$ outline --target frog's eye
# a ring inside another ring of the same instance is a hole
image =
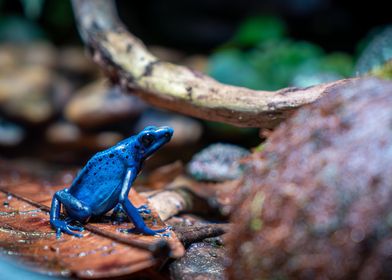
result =
[[[142,144],[146,147],[150,146],[153,142],[154,141],[154,137],[150,134],[148,133],[144,135],[143,135],[141,139]]]

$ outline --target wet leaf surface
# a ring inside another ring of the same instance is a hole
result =
[[[73,276],[84,278],[103,278],[125,276],[148,268],[155,267],[169,257],[181,257],[184,253],[184,248],[172,231],[167,231],[171,237],[163,238],[122,232],[118,229],[127,229],[133,227],[132,223],[126,222],[119,224],[112,223],[108,215],[99,220],[88,223],[85,227],[82,239],[63,234],[60,239],[56,239],[54,231],[50,226],[48,212],[53,194],[66,185],[54,185],[49,179],[43,178],[37,179],[25,174],[16,172],[4,161],[0,161],[0,246],[3,254],[14,257],[26,264],[34,270],[48,274],[56,275]],[[159,218],[156,212],[152,208],[152,214],[146,215],[145,220],[149,227],[157,228],[166,226]],[[132,190],[129,196],[135,206],[146,204],[147,200]]]

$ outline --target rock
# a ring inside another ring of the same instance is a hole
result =
[[[14,118],[26,122],[35,124],[44,122],[50,119],[54,114],[56,110],[54,107],[52,98],[54,98],[58,93],[62,94],[66,91],[63,86],[65,84],[60,81],[58,76],[54,73],[53,69],[56,63],[56,59],[57,53],[53,46],[45,42],[34,42],[21,46],[22,45],[5,44],[0,47],[0,61],[2,61],[0,68],[0,111],[8,117]]]
[[[197,180],[216,181],[234,180],[242,175],[242,168],[239,160],[249,154],[248,150],[235,145],[219,143],[217,144],[212,144],[195,155],[194,156],[187,166],[187,172]]]
[[[17,57],[16,53],[12,52],[13,48],[12,48],[8,45],[1,45],[0,48],[0,61],[2,62],[0,65],[0,71],[6,70],[16,66],[18,64]]]
[[[21,59],[21,65],[38,65],[43,67],[52,68],[57,64],[57,58],[58,54],[55,48],[51,44],[41,41],[43,42],[36,42],[29,44],[27,44],[22,47],[17,47],[18,54]]]
[[[81,131],[77,126],[71,123],[63,122],[57,122],[52,124],[47,128],[46,133],[46,137],[48,142],[54,144],[63,144],[74,143],[80,140],[82,132]]]
[[[0,61],[2,62],[0,65],[0,71],[8,70],[17,68],[21,67],[32,66],[39,66],[47,68],[51,68],[55,66],[57,53],[53,46],[47,42],[41,41],[35,42],[23,45],[19,44],[4,44],[0,46]]]
[[[125,138],[120,133],[113,131],[101,131],[103,132],[99,132],[96,137],[96,143],[95,147],[97,147],[97,149],[101,150],[109,148],[113,146]]]
[[[191,118],[176,114],[172,113],[165,112],[154,109],[147,109],[142,115],[135,127],[135,131],[140,131],[145,127],[150,125],[159,126],[171,126],[174,130],[174,134],[170,142],[165,146],[170,147],[179,146],[190,145],[198,141],[202,134],[202,128],[201,124],[197,121]]]
[[[162,189],[166,186],[174,181],[179,175],[183,174],[184,168],[184,167],[183,163],[179,160],[176,161],[169,164],[165,165],[159,167],[154,170],[148,175],[147,180],[149,187],[153,189]]]
[[[66,47],[61,49],[60,50],[58,56],[58,68],[63,71],[70,72],[74,74],[98,74],[98,68],[88,56],[82,47]]]
[[[270,136],[263,151],[254,153],[249,161],[250,166],[246,171],[235,195],[237,200],[234,204],[231,220],[234,226],[226,242],[232,262],[228,270],[231,279],[389,279],[392,274],[392,183],[392,83],[374,79],[356,81],[334,89],[318,101],[299,110]]]
[[[40,123],[48,120],[54,113],[54,109],[50,95],[51,91],[51,82],[54,77],[49,69],[41,66],[29,66],[27,67],[22,67],[2,72],[0,76],[0,112],[8,116],[32,123]]]
[[[19,126],[10,122],[8,122],[0,118],[0,146],[16,146],[20,144],[24,138],[25,137],[25,133],[22,127]]]
[[[48,121],[57,113],[62,110],[71,90],[70,83],[57,74],[55,70],[57,53],[53,46],[44,42],[34,42],[22,46],[18,45],[6,44],[0,47],[0,79],[0,113],[2,113],[7,117],[31,124],[40,124]]]
[[[101,80],[100,80],[87,86],[76,92],[67,105],[65,109],[65,117],[70,121],[84,127],[94,128],[127,120],[139,115],[145,107],[144,103],[138,98],[136,96],[124,94],[118,86],[109,87],[107,83]]]
[[[226,279],[224,274],[226,257],[225,250],[222,246],[216,245],[212,242],[209,243],[205,242],[195,243],[190,246],[183,257],[174,261],[170,266],[171,279],[176,279],[187,280],[196,279],[201,280],[206,279],[212,279],[216,280],[221,279]]]
[[[92,151],[100,150],[108,148],[114,145],[123,139],[123,137],[120,133],[116,132],[109,131],[105,131],[94,133],[83,132],[79,127],[72,123],[64,122],[57,122],[52,124],[47,128],[46,133],[46,140],[51,144],[59,146],[66,146],[75,149],[88,149]]]

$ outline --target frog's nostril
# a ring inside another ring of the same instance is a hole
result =
[[[166,138],[170,138],[170,133],[166,132],[165,134],[164,132],[164,137]]]

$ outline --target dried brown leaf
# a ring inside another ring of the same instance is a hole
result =
[[[64,234],[57,240],[54,231],[50,226],[48,212],[53,194],[66,186],[55,186],[44,179],[35,180],[28,176],[24,175],[11,176],[9,165],[6,169],[3,161],[0,166],[0,247],[4,254],[15,257],[37,271],[57,275],[70,275],[85,278],[103,278],[125,276],[157,265],[169,257],[181,257],[184,253],[184,249],[174,232],[170,231],[170,237],[164,238],[119,232],[119,228],[133,228],[132,223],[128,222],[117,225],[105,218],[86,224],[83,238],[77,238]],[[160,228],[165,226],[153,208],[152,213],[146,220],[148,226],[154,228]],[[135,206],[147,203],[147,200],[132,190],[129,197]]]

